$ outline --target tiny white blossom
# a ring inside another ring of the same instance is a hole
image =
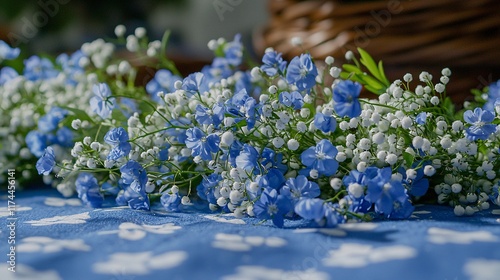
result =
[[[433,96],[430,100],[431,104],[435,105],[435,106],[439,104],[439,102],[440,102],[438,97],[437,96]]]
[[[315,169],[311,169],[309,173],[309,176],[313,179],[317,179],[319,176],[318,170]]]
[[[227,147],[231,146],[233,144],[234,140],[234,136],[232,132],[231,131],[227,131],[223,133],[221,137],[221,144],[225,145]]]
[[[414,169],[410,169],[412,168],[408,169],[407,168],[406,173],[407,179],[414,180],[417,176],[417,171]]]
[[[340,76],[340,74],[342,70],[340,68],[336,67],[332,67],[329,72],[330,76],[332,76],[334,78],[339,78]]]
[[[325,63],[328,65],[330,65],[334,63],[334,58],[331,56],[327,56],[325,59]]]
[[[353,183],[348,186],[348,190],[350,194],[352,194],[354,198],[360,198],[364,193],[364,187],[361,185],[357,183]]]
[[[427,82],[432,80],[432,75],[425,71],[424,71],[422,72],[421,72],[419,76],[419,80],[422,82]]]
[[[296,46],[301,46],[303,43],[302,38],[298,37],[292,37],[291,39],[291,43],[292,45],[298,47]]]
[[[276,85],[271,85],[268,89],[269,93],[274,94],[276,93],[278,89]]]
[[[82,121],[80,119],[76,119],[71,122],[71,127],[76,130],[77,130],[81,127]]]
[[[390,153],[389,155],[388,153],[385,159],[385,160],[388,164],[392,166],[393,165],[396,163],[398,159],[397,155]]]
[[[356,169],[358,170],[356,171],[362,172],[366,171],[367,165],[367,163],[363,161],[362,161],[358,163]]]
[[[279,137],[276,137],[272,139],[272,143],[274,146],[275,147],[279,149],[280,148],[284,145],[285,141],[284,142],[283,138]]]
[[[115,27],[114,32],[117,37],[123,37],[126,31],[126,27],[125,26],[120,24]]]
[[[345,54],[345,59],[349,61],[353,60],[355,56],[354,56],[353,52],[349,50],[349,52],[348,50]]]
[[[336,160],[339,162],[344,162],[346,159],[347,158],[346,153],[342,152],[338,152],[336,156]]]
[[[454,214],[457,216],[463,216],[465,214],[465,210],[463,206],[459,205],[456,205],[454,208]]]
[[[342,184],[342,180],[339,178],[332,178],[330,181],[330,186],[336,191],[337,191],[341,188]]]
[[[445,90],[445,86],[443,84],[439,83],[435,85],[435,88],[436,92],[441,93],[443,93]],[[432,103],[432,99],[431,97],[431,101]],[[436,103],[435,105],[437,105]]]
[[[412,75],[409,73],[408,73],[403,76],[403,80],[408,83],[409,81],[410,83],[413,79]]]
[[[455,183],[451,185],[451,189],[453,193],[460,193],[462,190],[462,185],[458,183]]]
[[[460,120],[457,120],[452,123],[452,127],[453,131],[458,132],[459,132],[463,129],[464,125],[463,124]]]
[[[421,149],[423,145],[424,141],[424,139],[420,136],[415,136],[412,140],[412,145],[417,149]]]
[[[466,198],[469,203],[473,203],[477,201],[477,195],[474,193],[468,193],[466,197]]]
[[[287,145],[288,149],[291,149],[289,150],[294,151],[298,149],[300,144],[296,139],[290,139],[289,141],[288,139]]]
[[[424,168],[424,175],[429,176],[429,177],[434,175],[436,172],[436,168],[431,165],[426,165]]]
[[[476,211],[473,207],[469,206],[466,206],[465,210],[465,214],[469,216],[473,215]]]

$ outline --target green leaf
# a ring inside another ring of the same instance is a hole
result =
[[[383,83],[385,87],[389,87],[390,85],[390,83],[385,74],[385,72],[383,66],[383,62],[381,61],[379,61],[378,65],[379,73],[381,74],[382,78],[381,82]]]
[[[407,152],[403,152],[403,158],[405,161],[407,167],[411,167],[414,161],[414,156],[411,154]]]
[[[60,107],[69,111],[73,113],[76,118],[82,120],[86,120],[92,123],[94,123],[94,122],[85,111],[75,108],[63,106],[60,106]]]
[[[361,74],[363,73],[361,69],[360,70],[357,66],[350,64],[346,64],[342,65],[342,66],[346,72],[353,73]]]
[[[360,61],[368,70],[374,77],[380,81],[384,80],[382,76],[379,72],[378,66],[377,65],[373,59],[367,52],[360,48],[358,48],[361,57]]]

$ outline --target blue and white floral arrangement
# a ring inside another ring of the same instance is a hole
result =
[[[456,112],[445,91],[452,72],[445,67],[436,83],[428,72],[421,72],[416,82],[410,73],[391,83],[385,76],[382,62],[377,63],[360,48],[358,60],[351,51],[345,57],[353,63],[335,67],[333,57],[327,57],[321,67],[307,52],[287,62],[272,48],[266,50],[260,65],[243,62],[247,56],[238,35],[233,41],[213,40],[208,45],[216,56],[212,64],[183,78],[170,60],[164,56],[168,35],[161,41],[148,42],[145,29],[139,28],[125,38],[125,27],[117,26],[115,32],[128,51],[153,62],[157,72],[145,88],[135,84],[138,70],[115,53],[116,45],[100,39],[86,44],[72,55],[61,54],[55,61],[35,56],[25,59],[22,72],[6,66],[0,69],[1,110],[0,131],[0,182],[8,168],[22,168],[24,178],[30,179],[35,168],[47,184],[51,184],[67,197],[75,193],[88,206],[101,207],[106,196],[115,197],[116,203],[140,210],[149,210],[152,203],[159,200],[167,211],[180,211],[202,200],[212,211],[231,212],[238,217],[248,216],[271,221],[281,228],[285,219],[304,218],[320,226],[333,227],[340,223],[378,218],[402,219],[410,217],[416,202],[450,204],[457,216],[470,215],[500,204],[499,190],[500,168],[500,81],[474,93],[475,101],[465,103],[463,111]],[[0,41],[0,61],[16,59],[20,51]],[[375,99],[359,98],[363,87],[379,96]]]

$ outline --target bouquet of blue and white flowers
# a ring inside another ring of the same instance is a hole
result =
[[[24,153],[37,156],[36,169],[67,196],[74,189],[85,203],[100,208],[106,196],[114,196],[118,205],[129,205],[132,209],[149,210],[154,200],[159,200],[167,211],[179,211],[193,204],[192,200],[203,200],[211,210],[272,220],[280,228],[287,218],[301,217],[322,226],[332,227],[350,220],[367,220],[379,217],[395,219],[408,218],[414,209],[415,202],[422,198],[452,205],[456,215],[469,215],[499,204],[500,133],[498,126],[500,83],[494,84],[484,91],[476,91],[476,102],[465,104],[464,111],[456,112],[445,91],[452,71],[444,68],[437,83],[430,73],[422,72],[415,86],[411,73],[393,82],[387,81],[381,61],[377,63],[361,48],[359,61],[350,51],[345,56],[352,63],[336,68],[333,57],[327,57],[321,67],[307,52],[286,62],[274,49],[267,49],[260,65],[244,62],[247,56],[238,35],[233,41],[213,40],[207,45],[217,56],[210,65],[183,78],[168,59],[163,56],[166,41],[146,43],[143,29],[126,38],[126,48],[133,52],[143,51],[160,62],[155,76],[144,88],[133,83],[137,71],[129,62],[110,59],[114,46],[101,40],[83,46],[80,53],[58,60],[63,70],[54,70],[53,76],[32,80],[27,62],[23,75],[1,73],[1,89],[12,88],[9,98],[17,94],[30,109],[37,102],[31,122],[21,127],[0,123],[16,134],[0,135],[3,146],[15,135],[20,147],[11,157],[22,159]],[[26,111],[20,103],[12,102],[2,106],[11,117]],[[379,95],[376,99],[359,98],[363,88]],[[56,95],[66,96],[68,100],[58,104]],[[125,29],[119,27],[116,34],[122,37]],[[40,100],[30,102],[26,96]]]

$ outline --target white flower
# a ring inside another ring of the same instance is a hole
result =
[[[337,191],[341,188],[342,184],[342,180],[339,178],[332,178],[330,181],[330,186],[336,191]]]
[[[298,47],[296,46],[300,46],[304,43],[303,42],[302,38],[298,37],[292,37],[291,39],[291,43],[292,45]]]
[[[222,144],[227,147],[231,146],[233,144],[234,140],[234,135],[231,131],[227,131],[223,133],[221,137],[221,144]]]
[[[459,205],[456,205],[454,209],[454,214],[457,216],[463,216],[465,214],[465,210],[463,206]]]
[[[120,24],[115,27],[114,32],[117,37],[123,37],[126,31],[126,27],[125,26]]]
[[[431,104],[435,105],[436,106],[438,105],[440,101],[439,102],[439,98],[437,96],[433,96],[430,100]]]
[[[426,165],[424,168],[424,175],[429,176],[429,177],[432,176],[436,173],[436,170],[434,166],[430,165]]]
[[[288,139],[287,145],[288,149],[292,150],[293,151],[297,150],[299,148],[300,144],[296,139],[290,139],[289,141]]]
[[[332,67],[329,72],[329,73],[333,78],[337,78],[339,77],[342,70],[340,68],[336,67]]]
[[[398,160],[398,156],[394,154],[390,153],[389,155],[388,153],[385,159],[385,160],[388,164],[392,166],[392,165],[396,164],[397,160]]]
[[[331,56],[327,56],[325,59],[325,63],[328,65],[330,65],[334,63],[334,58]]]
[[[419,76],[419,80],[424,83],[432,80],[432,75],[425,71],[421,72]]]

